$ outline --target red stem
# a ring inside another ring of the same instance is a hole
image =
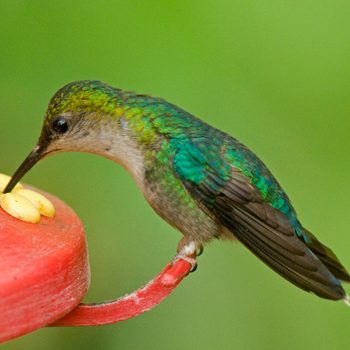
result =
[[[191,270],[191,264],[183,259],[179,259],[174,263],[168,263],[164,270],[143,287],[116,300],[97,304],[81,304],[63,318],[55,322],[50,326],[85,326],[102,325],[116,323],[134,317],[151,309],[157,305],[173,291],[182,280]]]

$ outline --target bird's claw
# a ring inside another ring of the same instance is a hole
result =
[[[197,263],[196,258],[184,255],[179,252],[174,258],[172,262],[173,264],[179,260],[183,260],[187,262],[191,265],[190,273],[195,271],[197,268]]]
[[[204,249],[203,246],[199,246],[198,248],[197,246],[196,255],[197,257],[201,255],[202,255]]]
[[[173,260],[173,263],[179,260],[180,259],[187,261],[191,266],[191,268],[190,273],[195,271],[197,268],[197,262],[196,257],[203,253],[203,247],[198,245],[195,241],[191,241],[187,243],[182,245],[180,250]]]

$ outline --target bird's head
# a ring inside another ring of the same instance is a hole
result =
[[[104,154],[111,147],[111,143],[115,142],[116,136],[121,130],[121,123],[120,118],[122,106],[120,107],[121,100],[120,98],[121,90],[112,87],[99,81],[77,81],[69,84],[57,91],[50,101],[45,116],[44,121],[39,139],[36,145],[15,173],[10,182],[5,190],[7,192],[11,191],[18,181],[41,159],[49,155],[59,152],[65,152],[74,151],[96,153]]]

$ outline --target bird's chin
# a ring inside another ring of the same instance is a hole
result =
[[[58,153],[60,153],[64,151],[61,149],[51,149],[53,150],[48,150],[41,155],[40,160],[41,160],[49,156],[54,155]]]

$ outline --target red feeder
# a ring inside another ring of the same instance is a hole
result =
[[[89,266],[86,242],[82,224],[76,214],[68,206],[58,199],[48,194],[44,193],[53,203],[56,208],[56,216],[52,219],[42,217],[40,223],[36,224],[26,223],[12,217],[0,209],[0,343],[25,334],[47,325],[62,326],[100,325],[118,322],[133,317],[154,307],[170,293],[190,271],[191,263],[181,259],[174,263],[169,263],[162,272],[141,289],[114,301],[98,304],[78,304],[84,296],[89,286]]]
[[[51,323],[63,316],[76,307],[86,293],[89,285],[89,267],[85,237],[82,224],[76,214],[65,204],[56,198],[45,193],[55,206],[57,214],[53,219],[42,217],[40,223],[32,224],[24,222],[12,217],[0,209],[0,342],[22,335]]]

